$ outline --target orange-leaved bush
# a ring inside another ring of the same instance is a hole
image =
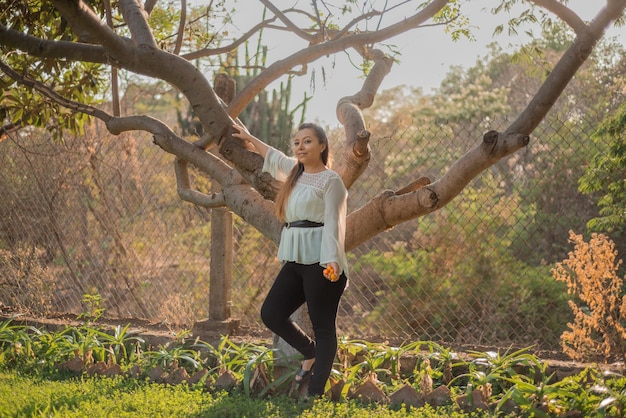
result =
[[[577,302],[570,299],[569,303],[574,315],[574,323],[568,323],[569,330],[560,335],[564,353],[576,360],[585,360],[601,358],[605,360],[626,358],[626,297],[623,290],[624,280],[618,277],[618,269],[623,261],[617,259],[615,244],[605,234],[593,234],[588,244],[581,236],[570,231],[569,241],[574,243],[574,250],[569,253],[569,258],[556,265],[552,272],[554,279],[567,283],[568,293],[577,297]]]

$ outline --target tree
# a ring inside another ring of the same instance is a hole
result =
[[[381,83],[393,64],[394,57],[383,52],[380,45],[400,34],[431,24],[446,26],[457,37],[467,32],[458,0],[408,1],[379,11],[359,9],[353,1],[337,7],[327,2],[312,2],[310,11],[295,9],[281,10],[269,0],[261,0],[270,16],[230,43],[226,34],[214,28],[216,16],[230,19],[226,0],[213,3],[201,16],[193,15],[187,20],[187,1],[182,0],[180,9],[156,8],[156,0],[150,0],[143,4],[135,0],[103,1],[56,0],[49,2],[11,2],[0,17],[1,70],[5,73],[2,110],[6,118],[6,130],[30,125],[51,126],[52,115],[57,127],[75,129],[81,125],[69,112],[93,116],[103,121],[113,135],[133,130],[150,131],[157,146],[177,157],[176,174],[181,198],[205,207],[227,207],[272,240],[278,241],[281,225],[273,215],[273,202],[278,184],[261,172],[262,160],[249,146],[231,136],[231,125],[249,103],[272,82],[297,70],[306,74],[307,65],[325,56],[353,49],[361,56],[366,73],[361,90],[348,97],[338,98],[337,114],[345,134],[341,152],[334,167],[349,188],[356,182],[370,160],[369,137],[362,111],[371,105]],[[544,118],[602,37],[607,26],[621,19],[626,7],[626,0],[608,0],[592,21],[586,24],[575,12],[556,0],[502,0],[498,9],[505,10],[518,3],[533,6],[511,21],[514,26],[532,20],[535,12],[547,23],[553,15],[571,27],[576,36],[526,106],[503,132],[488,131],[482,142],[465,153],[438,179],[419,178],[397,191],[386,191],[348,216],[347,251],[391,227],[442,208],[463,190],[470,181],[498,161],[526,146],[533,131]],[[242,87],[227,105],[216,94],[201,66],[217,59],[224,64],[253,34],[270,29],[281,30],[306,44],[300,51],[268,65]],[[186,99],[202,127],[202,137],[180,136],[173,127],[149,115],[121,115],[116,103],[118,71],[163,81],[175,87]],[[221,192],[208,195],[192,189],[187,173],[189,162],[220,184]],[[91,101],[101,97],[108,65],[110,69],[112,113]],[[402,7],[412,10],[412,14],[381,28],[382,18]],[[198,23],[202,17],[209,22],[201,32]],[[342,27],[340,17],[353,18]],[[378,24],[375,31],[368,29],[372,22]]]

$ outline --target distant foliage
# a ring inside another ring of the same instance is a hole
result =
[[[602,124],[592,137],[597,144],[605,144],[603,149],[595,156],[584,175],[579,182],[579,190],[586,194],[595,194],[597,198],[597,204],[600,210],[600,216],[594,218],[589,221],[588,226],[591,230],[598,232],[626,231],[626,179],[624,175],[626,171],[626,104],[624,104],[610,117]]]
[[[57,288],[57,282],[51,269],[45,265],[45,250],[35,247],[18,246],[13,252],[0,249],[0,288],[2,295],[0,307],[4,304],[20,311],[41,314],[47,314],[51,312],[53,295]]]
[[[569,300],[569,304],[575,316],[574,322],[567,325],[571,330],[563,333],[561,337],[564,352],[573,359],[596,358],[600,356],[605,360],[620,358],[626,358],[626,296],[624,292],[624,281],[617,275],[621,260],[616,260],[617,254],[614,243],[603,234],[593,234],[589,243],[584,241],[582,235],[577,235],[570,231],[570,240],[575,246],[574,251],[569,253],[569,258],[558,264],[552,273],[556,280],[566,282],[569,294],[576,296],[578,301]]]

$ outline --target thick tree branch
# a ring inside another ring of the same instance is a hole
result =
[[[265,199],[246,182],[237,171],[233,169],[221,159],[186,141],[178,136],[162,122],[148,116],[134,116],[132,117],[112,118],[106,125],[110,132],[116,135],[124,131],[137,130],[147,131],[153,134],[154,142],[165,151],[174,155],[183,160],[196,166],[220,184],[224,198],[224,204],[239,216],[275,242],[279,240],[281,224],[273,214],[274,204],[270,201]]]
[[[147,20],[148,15],[143,8],[140,2],[133,0],[119,0],[118,3],[124,19],[131,33],[132,40],[136,46],[141,47],[157,48],[157,45]]]
[[[461,192],[472,179],[497,162],[528,144],[529,140],[528,135],[516,134],[502,134],[495,131],[490,131],[484,135],[483,142],[468,152],[452,165],[442,178],[426,186],[425,179],[419,179],[413,187],[415,191],[402,190],[398,192],[386,191],[369,202],[363,207],[350,214],[347,220],[346,249],[351,250],[379,233],[396,225],[427,214],[439,209],[444,206]]]
[[[192,189],[188,171],[188,162],[177,157],[174,164],[177,183],[177,190],[178,194],[181,199],[202,207],[216,208],[225,206],[226,201],[223,193],[218,193],[206,194],[196,190]]]
[[[162,79],[178,87],[182,93],[186,95],[197,115],[207,129],[205,148],[224,136],[226,132],[216,132],[214,128],[221,117],[226,122],[220,126],[230,126],[228,117],[221,104],[203,75],[190,63],[186,60],[158,49],[144,48],[133,50],[131,44],[123,40],[110,30],[104,31],[108,40],[103,41],[106,46],[84,44],[61,41],[47,41],[9,29],[0,24],[0,43],[9,47],[22,50],[34,56],[45,58],[54,58],[110,64],[141,74]],[[89,9],[79,7],[80,3],[75,9],[64,9],[65,14],[82,25],[91,18],[95,19],[99,28],[99,22]],[[59,98],[64,106],[65,99]],[[86,108],[83,113],[91,114]],[[108,47],[118,48],[113,50]],[[116,57],[113,61],[110,57]]]
[[[177,157],[175,164],[175,170],[177,182],[177,190],[180,198],[200,206],[214,208],[225,206],[226,203],[224,193],[213,193],[209,195],[200,191],[192,189],[188,169],[188,162]],[[214,80],[216,94],[226,103],[230,102],[234,96],[236,91],[236,83],[234,79],[225,74],[218,74]]]
[[[380,50],[370,50],[366,48],[363,51],[364,56],[375,61],[374,66],[368,74],[360,91],[354,95],[340,99],[337,106],[337,118],[343,126],[346,134],[346,142],[343,152],[334,168],[343,179],[345,186],[349,189],[367,167],[370,159],[369,142],[370,133],[365,129],[365,122],[361,110],[370,107],[379,88],[384,78],[390,71],[393,61]]]
[[[616,21],[620,16],[623,17],[626,4],[626,0],[606,0],[606,4],[592,20],[589,25],[590,30],[598,36],[602,36],[608,26]]]
[[[149,132],[153,135],[155,143],[164,150],[187,162],[193,163],[222,186],[225,199],[222,203],[226,205],[265,235],[276,241],[279,239],[281,225],[273,215],[273,203],[265,199],[245,182],[239,173],[215,155],[211,154],[181,138],[162,122],[148,116],[115,117],[100,109],[64,98],[50,88],[36,81],[17,73],[0,60],[0,69],[6,74],[20,83],[31,87],[50,99],[63,106],[73,110],[93,116],[103,121],[112,134],[117,135],[126,131],[144,131]],[[217,200],[201,196],[200,192],[183,189],[178,192],[188,200],[192,200],[196,203],[205,206],[217,204]],[[263,211],[269,216],[260,216]],[[230,192],[235,188],[237,192]]]
[[[169,138],[162,142],[154,141],[163,149],[177,156],[195,164],[223,186],[229,184],[245,184],[244,180],[227,164],[222,160],[178,136],[162,122],[148,116],[115,117],[98,108],[71,100],[60,95],[49,87],[37,81],[18,73],[0,60],[0,70],[21,84],[32,88],[56,103],[69,109],[95,117],[103,121],[112,134],[117,135],[126,131],[138,130],[150,132],[157,138]]]
[[[437,208],[443,207],[461,192],[469,182],[479,174],[505,157],[528,145],[529,141],[529,136],[525,134],[513,132],[500,133],[495,131],[489,131],[483,137],[483,141],[477,146],[469,151],[453,164],[443,177],[427,187],[437,194]]]
[[[96,15],[83,5],[82,0],[77,3],[61,0],[54,0],[68,20],[71,26],[77,25],[93,29],[107,51],[119,61],[119,66],[134,72],[163,80],[177,87],[188,100],[195,114],[201,121],[211,141],[202,145],[205,149],[213,142],[220,142],[229,134],[231,121],[225,112],[222,104],[211,87],[206,78],[192,63],[182,58],[159,49],[151,41],[152,36],[143,32],[150,29],[147,25],[146,15],[141,8],[133,6],[134,0],[125,0],[123,3],[130,20],[129,26],[138,26],[130,31],[137,37],[136,41],[141,42],[141,47],[134,47],[129,43],[125,42],[105,25],[103,26]]]
[[[8,28],[0,23],[0,43],[11,49],[20,50],[25,52],[35,57],[44,58],[68,59],[68,60],[107,64],[111,61],[103,47],[99,45],[93,45],[68,41],[51,41],[45,40]]]
[[[255,185],[267,197],[275,194],[275,187],[266,177],[259,175],[256,165],[246,170],[247,162],[254,161],[240,140],[230,137],[231,118],[226,114],[223,104],[218,98],[205,77],[192,63],[175,55],[147,45],[142,48],[136,48],[129,42],[123,40],[107,27],[102,25],[97,16],[80,1],[76,3],[69,1],[57,0],[61,7],[62,14],[66,16],[72,27],[75,23],[83,30],[94,28],[94,36],[102,36],[101,40],[109,55],[116,57],[116,65],[131,71],[166,81],[177,87],[188,100],[195,114],[202,123],[206,133],[204,141],[195,145],[206,149],[214,143],[222,144],[222,155],[235,158],[241,155],[240,162],[241,172],[249,183]],[[135,15],[136,19],[145,18],[145,14]],[[89,113],[93,109],[83,109],[82,113]]]
[[[103,46],[110,54],[113,59],[121,61],[127,61],[132,60],[132,50],[128,41],[118,35],[104,22],[82,1],[77,2],[70,0],[53,0],[54,5],[68,22],[74,31],[78,33],[89,33],[91,39],[97,39],[99,44]]]
[[[158,0],[146,0],[144,4],[144,8],[147,14],[150,15],[152,11]]]

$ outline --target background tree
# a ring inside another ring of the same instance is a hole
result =
[[[338,100],[337,113],[344,130],[344,142],[335,166],[349,189],[369,163],[368,133],[361,111],[371,105],[381,81],[388,72],[393,59],[374,46],[399,34],[433,23],[448,26],[457,34],[464,32],[458,1],[436,0],[419,5],[416,12],[385,27],[368,30],[373,18],[379,19],[391,9],[358,11],[354,8],[312,3],[312,10],[281,10],[267,0],[262,0],[271,15],[239,38],[229,43],[224,34],[210,26],[206,34],[198,32],[199,25],[187,21],[186,9],[156,8],[152,1],[143,5],[131,0],[118,1],[113,9],[108,1],[87,4],[81,1],[58,0],[50,2],[14,2],[3,12],[0,39],[5,86],[21,90],[19,94],[4,94],[2,103],[9,123],[21,126],[32,124],[43,125],[53,122],[60,128],[78,128],[78,123],[68,112],[81,112],[101,119],[112,134],[135,130],[149,131],[160,148],[178,157],[179,165],[193,164],[222,186],[220,194],[182,193],[183,198],[208,207],[226,206],[275,242],[278,238],[280,227],[270,203],[278,185],[260,172],[262,160],[244,144],[230,137],[231,121],[271,82],[324,56],[352,49],[360,54],[369,69],[360,92]],[[433,181],[418,179],[399,193],[385,193],[350,214],[348,222],[347,247],[351,249],[386,229],[443,207],[461,191],[471,179],[504,157],[527,145],[530,135],[548,112],[589,55],[609,24],[621,18],[626,0],[608,1],[590,23],[585,23],[571,10],[557,1],[529,1],[545,20],[549,16],[562,19],[577,35],[519,116],[502,132],[492,131],[485,135],[483,143],[470,149],[439,178]],[[89,105],[101,86],[107,66],[171,83],[186,99],[203,128],[202,138],[182,137],[164,122],[145,115],[116,115]],[[241,89],[227,107],[219,100],[197,62],[230,53],[261,29],[276,27],[304,42],[303,49],[282,60],[271,63]],[[218,17],[229,18],[227,2],[219,2],[204,15],[213,25]],[[518,1],[507,0],[500,5],[504,10]],[[218,146],[219,154],[200,152]],[[189,181],[180,178],[179,188],[185,189]],[[344,26],[339,20],[355,12]],[[408,2],[397,6],[414,7],[418,3]],[[519,20],[528,19],[529,13],[524,11]],[[187,29],[198,38],[184,36]]]
[[[381,278],[370,289],[379,289],[375,314],[368,317],[369,325],[383,323],[406,330],[405,317],[415,332],[430,335],[446,335],[453,340],[472,340],[478,335],[486,341],[508,341],[510,330],[524,330],[529,341],[557,341],[559,330],[569,321],[564,287],[547,278],[548,266],[567,257],[567,238],[571,227],[584,232],[586,221],[598,215],[594,202],[578,191],[578,180],[595,154],[617,162],[604,147],[616,140],[601,136],[588,140],[603,116],[611,119],[626,93],[619,88],[623,79],[623,47],[613,41],[601,43],[536,130],[537,138],[521,153],[515,154],[495,164],[465,188],[458,199],[416,224],[407,222],[355,249],[357,271]],[[392,132],[390,139],[373,134],[373,156],[370,166],[376,182],[389,185],[402,184],[420,172],[436,178],[445,172],[450,161],[471,146],[464,139],[478,135],[489,127],[503,126],[520,111],[522,95],[535,90],[542,77],[541,68],[547,68],[572,34],[567,28],[552,26],[539,37],[509,54],[495,47],[468,69],[452,68],[436,91],[430,95],[402,86],[381,93],[373,106],[363,112],[373,132]],[[406,149],[421,150],[413,160],[404,158]],[[358,195],[371,184],[356,184],[352,190]],[[596,184],[608,184],[605,175],[600,175]],[[550,331],[529,324],[549,324]],[[621,235],[613,233],[614,242],[622,242]],[[618,180],[620,171],[613,168],[612,175]],[[624,131],[612,124],[614,134]],[[501,327],[499,323],[511,324],[511,328]],[[489,296],[482,292],[490,288]]]
[[[626,126],[626,105],[622,104],[615,112],[611,112],[593,136],[594,141],[598,144],[608,144],[607,149],[603,147],[598,150],[598,154],[586,170],[580,181],[580,191],[597,197],[597,204],[600,210],[598,216],[589,221],[589,227],[592,231],[609,233],[613,236],[623,237],[626,226],[626,142],[625,138]],[[624,250],[626,245],[624,239],[614,240],[622,245],[617,248]]]

